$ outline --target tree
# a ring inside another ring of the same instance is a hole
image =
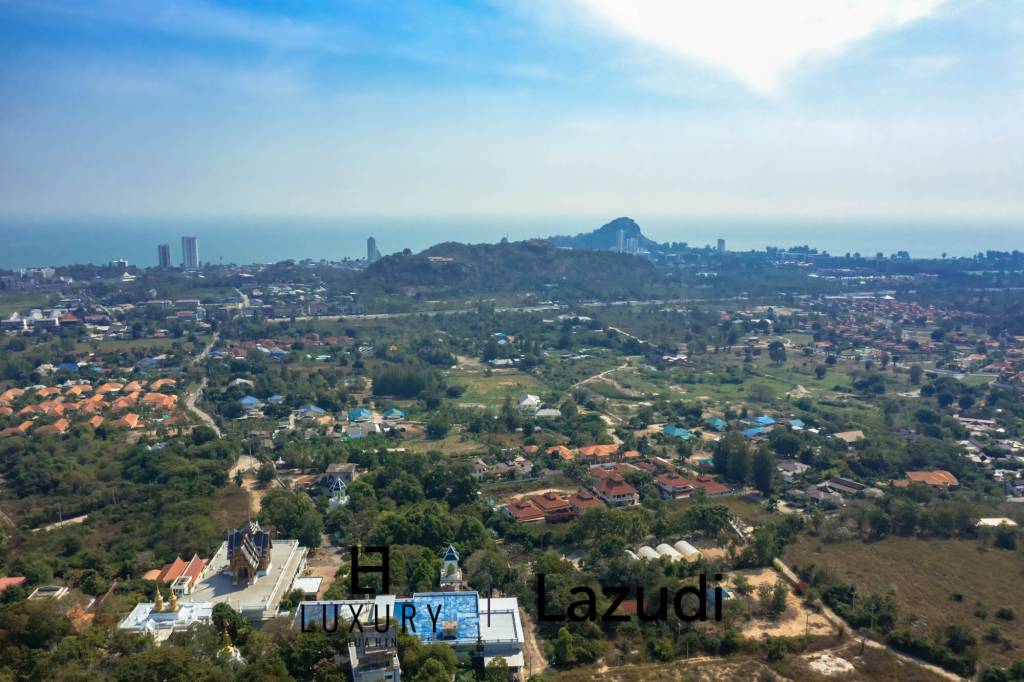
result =
[[[787,358],[785,346],[780,340],[774,340],[768,346],[769,357],[775,364],[780,364],[785,362]]]
[[[217,438],[216,432],[210,427],[206,425],[201,425],[196,427],[192,430],[191,437],[193,444],[200,446]]]
[[[280,489],[273,489],[264,497],[262,503],[261,518],[276,528],[284,537],[297,539],[303,545],[311,548],[320,547],[323,528],[323,518],[307,495]]]
[[[818,380],[822,380],[826,377],[828,370],[827,365],[817,365],[815,368],[815,375]]]
[[[484,678],[486,682],[507,682],[509,678],[509,674],[507,662],[504,658],[499,656],[494,658],[485,668],[485,676]]]
[[[774,478],[776,466],[776,462],[774,454],[766,447],[762,446],[757,449],[753,458],[752,469],[753,482],[760,492],[766,496],[772,495],[775,489],[774,484]]]
[[[448,420],[442,413],[438,412],[431,416],[426,425],[426,432],[428,436],[433,439],[438,440],[445,438],[449,432],[450,428],[450,424]]]
[[[919,385],[923,374],[923,369],[921,365],[917,364],[913,364],[909,370],[909,374],[910,380],[912,385]]]

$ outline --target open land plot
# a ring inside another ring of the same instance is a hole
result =
[[[506,397],[509,396],[514,400],[520,393],[547,394],[549,390],[546,385],[531,375],[515,370],[501,370],[493,372],[491,377],[482,372],[471,372],[454,370],[446,373],[448,382],[453,385],[465,385],[465,393],[459,398],[458,402],[484,405],[496,409],[500,408]]]
[[[980,640],[982,664],[1008,665],[1018,655],[984,639],[984,632],[993,625],[998,625],[1006,637],[1019,647],[1024,641],[1024,590],[1020,589],[1024,566],[1024,557],[1018,552],[996,549],[980,550],[974,541],[957,539],[890,538],[870,543],[855,541],[823,545],[816,538],[801,536],[785,553],[784,560],[792,567],[813,564],[831,569],[841,578],[854,584],[863,592],[895,593],[901,625],[906,619],[924,617],[928,630],[958,624],[970,628]],[[994,614],[999,607],[1011,607],[1017,616],[1012,620],[997,619]],[[954,595],[960,594],[962,601],[956,601]],[[986,618],[976,616],[984,610]]]
[[[740,630],[745,637],[760,639],[764,637],[798,637],[807,634],[811,636],[828,636],[836,634],[836,629],[825,616],[808,608],[800,598],[789,591],[786,600],[786,611],[775,619],[755,618],[743,624]],[[771,568],[762,568],[736,571],[730,574],[730,578],[740,575],[745,576],[754,590],[763,585],[774,585],[780,582],[785,582],[784,578]]]

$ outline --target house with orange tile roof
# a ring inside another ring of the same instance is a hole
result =
[[[41,410],[38,405],[33,404],[31,405],[27,405],[21,408],[17,413],[18,416],[24,416],[34,414],[41,412]]]
[[[522,524],[537,524],[545,522],[544,512],[532,501],[528,499],[521,499],[519,500],[512,500],[505,505],[505,511],[514,522]]]
[[[158,391],[166,386],[175,386],[176,384],[175,379],[166,378],[162,378],[153,382],[150,387],[150,391]]]
[[[34,435],[60,435],[65,433],[70,426],[70,422],[66,419],[62,418],[51,424],[39,427],[34,430]]]
[[[35,391],[35,396],[38,398],[48,398],[48,397],[61,394],[61,389],[56,387],[41,387]]]
[[[10,402],[15,400],[25,394],[25,390],[20,388],[10,388],[1,393],[0,394],[0,401]]]
[[[531,496],[528,499],[542,511],[546,522],[551,523],[555,523],[570,520],[576,516],[576,514],[570,504],[568,499],[559,494],[552,491],[547,492]]]
[[[104,417],[99,415],[96,415],[92,417],[86,422],[93,428],[97,428],[104,422]]]
[[[558,445],[547,448],[546,453],[549,455],[553,455],[557,454],[563,461],[572,461],[575,456],[572,450],[563,445]]]
[[[148,579],[171,585],[171,590],[180,597],[190,594],[202,576],[208,564],[208,560],[200,558],[196,553],[188,562],[182,560],[180,556],[176,557],[174,561],[166,565],[154,575],[152,571],[145,574],[147,576],[153,576]]]
[[[110,422],[111,426],[118,427],[124,427],[130,429],[135,429],[141,427],[141,418],[136,413],[129,413],[119,418]]]
[[[34,423],[33,421],[27,420],[22,422],[17,426],[7,428],[0,431],[0,437],[4,437],[18,435],[24,435],[30,430]]]
[[[131,393],[135,392],[140,391],[144,388],[146,382],[141,382],[137,380],[133,380],[122,389],[124,393]]]
[[[906,480],[898,481],[894,481],[893,485],[897,487],[907,487],[915,483],[921,483],[929,486],[950,488],[959,486],[959,481],[954,475],[947,471],[943,470],[936,470],[934,471],[906,471]]]
[[[65,395],[74,397],[78,397],[84,394],[92,391],[92,387],[87,384],[78,384],[71,387],[66,391]]]
[[[594,445],[579,447],[578,452],[581,457],[589,459],[609,459],[618,452],[619,445],[615,444],[609,444],[605,445]]]
[[[173,395],[168,395],[160,393],[151,392],[145,394],[142,399],[142,404],[151,408],[168,410],[173,408],[177,401],[177,396]]]
[[[577,514],[581,514],[589,509],[596,508],[605,508],[604,503],[592,493],[587,491],[580,491],[569,496],[568,501],[571,507]]]
[[[13,408],[6,406],[0,406],[0,416],[12,416],[14,412]]]
[[[118,392],[124,388],[123,384],[118,383],[114,382],[105,383],[96,389],[96,394],[104,394]]]
[[[635,506],[639,505],[639,492],[620,475],[616,473],[610,476],[599,479],[593,486],[593,490],[597,497],[610,507]]]

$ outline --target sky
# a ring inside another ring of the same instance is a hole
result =
[[[212,2],[207,0],[0,0],[0,215],[33,218],[164,216],[271,216],[622,215],[1021,220],[1024,216],[1024,9],[1022,0],[501,0]]]

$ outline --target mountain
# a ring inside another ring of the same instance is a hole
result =
[[[589,233],[583,233],[572,236],[554,236],[549,238],[548,242],[557,247],[566,247],[576,249],[586,249],[603,251],[616,249],[618,242],[618,232],[622,229],[624,241],[634,237],[638,239],[640,247],[653,252],[661,251],[661,246],[656,242],[643,235],[640,227],[635,221],[628,217],[620,217]]]
[[[371,265],[364,273],[363,285],[386,291],[414,289],[464,295],[494,292],[547,292],[554,296],[576,295],[580,296],[627,295],[646,290],[658,280],[657,270],[647,260],[610,252],[559,249],[543,239],[530,241],[472,245],[450,242],[436,245],[418,254],[401,253],[387,256]]]

